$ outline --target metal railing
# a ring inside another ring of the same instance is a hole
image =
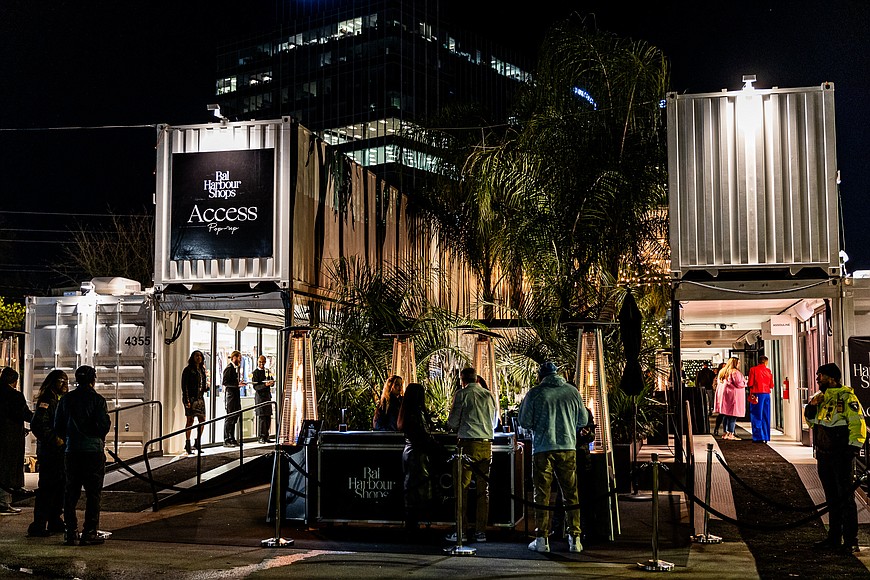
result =
[[[152,474],[152,470],[149,458],[149,449],[153,444],[159,443],[162,450],[164,440],[186,433],[191,430],[206,426],[229,418],[238,416],[240,420],[235,424],[238,431],[239,466],[243,465],[244,455],[244,439],[242,435],[243,424],[242,417],[244,413],[268,406],[273,406],[273,416],[277,415],[277,402],[273,400],[261,403],[232,412],[189,427],[183,428],[150,440],[145,443],[143,450],[148,482],[152,490],[153,502],[153,511],[158,511],[158,488]],[[196,447],[196,483],[193,489],[202,483],[202,443]],[[169,488],[179,491],[189,491],[189,489],[182,489],[169,485],[162,485],[163,490]],[[276,446],[278,438],[276,433]]]
[[[114,457],[118,457],[119,448],[120,422],[120,413],[129,410],[144,406],[157,406],[158,410],[157,416],[158,422],[158,433],[162,435],[163,429],[162,403],[159,401],[146,401],[127,406],[115,408],[108,411],[110,415],[114,413],[115,417],[113,422],[114,428]],[[147,454],[143,446],[143,454]],[[159,451],[162,452],[162,444]],[[153,414],[152,416],[152,426],[153,424]]]

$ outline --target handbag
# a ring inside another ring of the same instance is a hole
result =
[[[758,404],[758,399],[757,395],[750,393],[748,399],[750,403],[751,404],[756,405],[754,404]]]

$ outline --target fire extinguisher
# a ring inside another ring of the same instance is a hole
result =
[[[783,387],[782,398],[786,400],[790,399],[789,398],[789,382],[788,377],[786,377],[783,382]]]

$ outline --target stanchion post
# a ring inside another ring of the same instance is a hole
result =
[[[275,510],[274,516],[275,522],[275,536],[261,541],[261,547],[266,548],[275,548],[292,547],[296,541],[292,539],[281,537],[281,522],[283,518],[281,497],[283,494],[281,487],[281,477],[280,477],[283,454],[280,444],[280,437],[276,432],[274,453],[275,467],[275,496],[274,500]],[[276,405],[276,415],[277,413],[277,403]]]
[[[463,456],[459,447],[457,445],[457,450],[454,456],[454,476],[455,502],[456,512],[455,516],[456,522],[456,545],[444,549],[444,552],[452,555],[463,556],[470,556],[476,554],[476,549],[467,546],[463,546],[464,520],[464,515],[465,507],[463,503],[462,474],[463,476]]]
[[[710,506],[711,502],[712,469],[713,461],[713,453],[714,445],[711,443],[707,443],[707,461],[705,491],[705,502],[706,506]],[[703,533],[691,537],[692,541],[705,544],[717,544],[722,542],[722,538],[717,536],[708,534],[709,512],[705,507],[704,511],[703,528]]]
[[[641,569],[647,571],[670,571],[674,568],[674,564],[658,559],[658,523],[659,516],[658,495],[659,485],[658,476],[659,462],[657,453],[651,453],[652,477],[652,559],[645,563],[638,563],[637,566]]]

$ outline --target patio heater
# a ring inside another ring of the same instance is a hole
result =
[[[620,527],[616,488],[609,410],[606,385],[602,327],[607,323],[584,323],[578,335],[575,378],[582,397],[588,408],[597,427],[594,440],[590,445],[590,453],[592,466],[591,481],[587,482],[593,489],[587,491],[593,494],[589,497],[599,498],[598,505],[592,506],[593,526],[597,534],[612,541],[620,531]]]
[[[504,338],[497,333],[476,329],[469,329],[465,334],[475,335],[475,340],[473,348],[473,365],[477,373],[485,382],[487,388],[494,394],[496,401],[496,416],[501,418],[500,401],[500,394],[496,377],[496,362],[493,338]],[[507,422],[502,417],[502,424],[507,426]]]
[[[385,335],[393,337],[393,346],[390,376],[398,375],[402,377],[405,385],[416,381],[417,372],[413,336],[413,332],[403,332]]]
[[[293,327],[288,329],[291,333],[289,340],[289,353],[285,376],[278,442],[284,445],[296,445],[306,421],[316,421],[318,417],[313,354],[310,333],[312,327]]]
[[[0,334],[0,367],[10,367],[15,370],[20,372],[19,363],[19,343],[25,333],[17,331],[3,331]],[[21,384],[25,383],[22,378]]]

